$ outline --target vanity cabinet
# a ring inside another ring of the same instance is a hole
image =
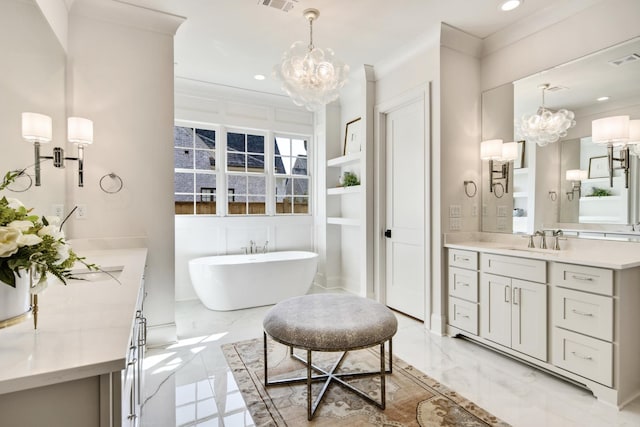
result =
[[[144,288],[144,284],[142,284],[138,298],[135,317],[128,349],[125,368],[122,372],[122,399],[121,397],[122,407],[121,412],[122,426],[136,427],[140,425],[144,375],[143,368],[143,364],[146,346],[147,328],[147,319],[143,314]],[[114,419],[118,418],[116,409]]]
[[[594,259],[588,250],[584,255],[566,254],[561,251],[539,252],[531,251],[529,257],[520,250],[508,250],[456,244],[448,248],[448,336],[461,335],[505,354],[586,387],[600,400],[619,408],[640,396],[640,341],[638,331],[640,320],[640,255],[627,256],[620,255],[636,247],[625,247],[623,253],[609,248],[610,254],[601,253]],[[477,294],[472,291],[473,277],[478,277]],[[479,263],[474,270],[474,259]]]
[[[552,364],[607,386],[613,386],[614,321],[613,270],[559,263],[552,263],[551,268],[551,281],[554,286],[552,303],[553,309],[553,343]]]
[[[547,361],[547,286],[544,282],[546,264],[542,261],[487,254],[481,254],[480,297],[480,336],[501,345],[544,361]],[[530,280],[523,280],[518,277],[544,281],[540,284]],[[503,275],[493,274],[494,271]]]
[[[478,254],[472,251],[450,250],[449,255],[448,288],[448,302],[449,324],[478,336]]]

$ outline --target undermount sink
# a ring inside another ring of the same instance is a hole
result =
[[[80,269],[76,269],[72,270],[73,280],[80,282],[97,282],[109,280],[114,280],[117,282],[125,267],[121,265],[117,266],[100,267],[100,270],[90,270],[86,268]]]

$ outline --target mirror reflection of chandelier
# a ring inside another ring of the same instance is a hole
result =
[[[542,106],[538,109],[536,114],[530,115],[527,114],[523,115],[516,129],[516,133],[528,142],[534,142],[540,146],[544,146],[556,142],[561,138],[567,135],[567,131],[575,125],[575,114],[571,111],[565,109],[561,109],[555,112],[545,107],[545,91],[550,87],[549,83],[538,86],[542,91]]]
[[[313,45],[313,21],[319,17],[319,11],[315,9],[306,9],[302,15],[309,21],[310,35],[310,42],[306,47],[303,41],[296,41],[283,55],[281,63],[274,66],[273,75],[282,82],[282,88],[290,97],[296,105],[303,106],[310,111],[315,111],[339,97],[339,91],[344,85],[350,68],[337,59],[332,49],[328,48],[324,49],[318,48]]]

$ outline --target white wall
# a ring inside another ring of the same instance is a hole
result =
[[[384,75],[378,75],[375,87],[375,105],[390,105],[411,91],[427,91],[426,100],[429,104],[430,117],[425,121],[430,132],[425,137],[425,164],[429,164],[430,171],[425,178],[425,188],[427,192],[425,202],[431,206],[430,212],[425,213],[430,220],[430,224],[425,224],[425,233],[430,234],[431,240],[424,243],[432,248],[425,247],[425,254],[432,253],[425,258],[427,287],[425,304],[427,312],[425,318],[426,327],[440,331],[442,319],[440,300],[442,249],[440,205],[441,207],[440,193],[445,171],[441,165],[440,53],[440,28],[434,28],[429,41],[425,43],[423,50],[399,63],[393,68],[384,71]],[[384,193],[384,182],[377,176],[374,191],[376,195],[374,204],[380,218],[384,218],[385,205],[381,205],[379,194]],[[383,246],[382,229],[387,227],[383,220],[376,224],[380,228],[373,231],[378,248]],[[380,160],[382,154],[379,146],[374,147],[376,155],[374,175],[380,174],[381,165]],[[380,265],[382,261],[381,249],[376,252],[374,264]],[[382,269],[376,268],[376,283],[382,281]]]
[[[204,256],[241,253],[251,240],[262,246],[267,240],[269,250],[314,250],[314,219],[312,215],[276,216],[221,217],[209,215],[175,215],[175,299],[179,301],[197,298],[190,281],[188,270],[188,260]],[[196,126],[200,124],[221,125],[310,136],[313,132],[313,115],[305,110],[295,106],[288,97],[270,95],[178,78],[176,85],[175,119],[180,123],[188,122]],[[316,179],[312,168],[312,181]],[[312,158],[308,165],[315,165]],[[317,147],[312,148],[315,157]]]
[[[640,0],[606,0],[598,3],[562,21],[547,27],[527,37],[521,38],[483,57],[481,64],[481,89],[486,90],[519,79],[630,39],[640,35],[640,27],[637,22],[640,15]],[[494,41],[498,39],[509,40],[518,29],[515,25],[491,36]]]
[[[69,205],[82,204],[87,205],[87,220],[71,220],[70,231],[73,238],[136,236],[146,236],[149,248],[145,281],[147,293],[145,312],[150,324],[149,339],[151,344],[175,340],[174,289],[173,182],[173,35],[183,19],[117,2],[98,2],[77,0],[69,17],[68,75],[68,114],[91,118],[94,122],[94,144],[86,149],[86,166],[85,187],[78,188],[72,168],[68,168],[67,196]],[[121,192],[112,195],[101,191],[98,184],[101,177],[113,171],[122,178],[124,186]]]

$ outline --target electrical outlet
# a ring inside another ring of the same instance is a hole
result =
[[[472,211],[471,213],[472,217],[477,217],[478,215],[478,205],[474,204],[472,207]]]
[[[87,210],[86,205],[82,204],[80,204],[78,205],[75,213],[76,219],[87,219]]]
[[[486,204],[483,204],[482,209],[482,216],[485,217],[487,216],[488,212],[488,208]]]
[[[450,205],[449,210],[449,217],[452,218],[460,218],[461,216],[461,206],[459,205]]]
[[[53,204],[52,207],[52,213],[55,217],[56,216],[62,220],[64,216],[64,205],[62,204]]]

